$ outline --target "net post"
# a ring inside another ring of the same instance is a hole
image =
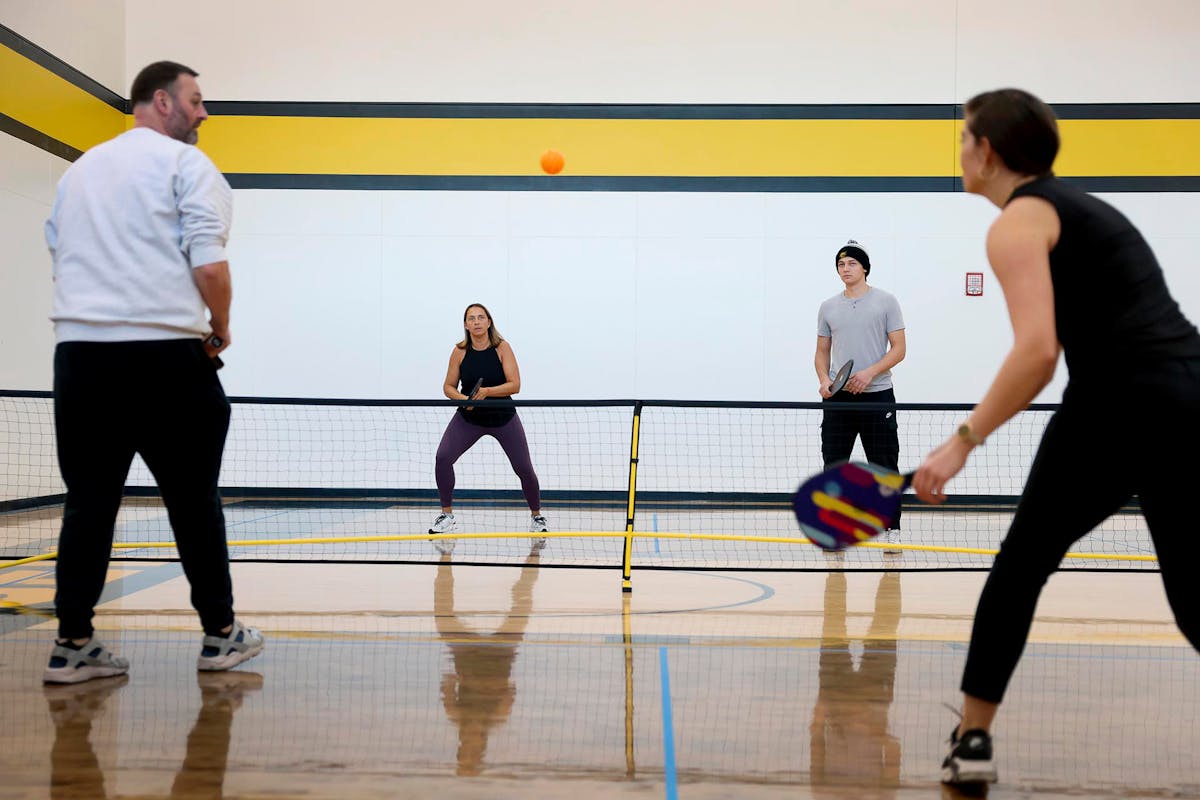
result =
[[[630,461],[628,487],[627,515],[622,562],[622,593],[628,593],[632,591],[631,578],[631,560],[636,500],[636,485],[640,423],[640,419],[643,405],[641,401],[635,401],[631,429]]]

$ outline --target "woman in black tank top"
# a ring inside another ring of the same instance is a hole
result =
[[[511,347],[498,332],[488,310],[480,304],[472,304],[465,310],[463,324],[467,335],[452,350],[443,388],[446,397],[453,400],[490,400],[494,402],[480,406],[464,405],[458,409],[443,435],[435,458],[435,477],[442,509],[428,533],[443,536],[433,541],[435,546],[444,555],[454,550],[454,540],[444,536],[457,530],[457,521],[453,511],[454,463],[484,435],[490,435],[498,441],[520,480],[523,493],[531,513],[532,551],[542,550],[546,541],[547,523],[540,510],[540,485],[530,457],[527,439],[520,419],[513,404],[494,401],[507,399],[520,391],[521,384],[519,368]]]
[[[1200,449],[1200,336],[1169,294],[1160,267],[1144,238],[1117,209],[1054,177],[1051,169],[1060,142],[1051,108],[1024,91],[1008,89],[981,94],[966,103],[961,156],[964,188],[1003,209],[987,236],[987,254],[1006,299],[1015,342],[987,393],[958,430],[925,458],[912,483],[925,502],[944,502],[946,483],[961,470],[972,449],[1035,398],[1053,376],[1061,347],[1070,375],[1060,408],[1047,426],[1011,524],[980,599],[962,682],[963,718],[953,732],[941,779],[950,784],[997,780],[989,729],[1026,641],[1041,589],[1071,545],[1138,495],[1155,546],[1168,599],[1182,633],[1200,651],[1200,587],[1191,575],[1200,556],[1200,538],[1193,533],[1191,471],[1170,466],[1160,453],[1167,446],[1190,455]],[[1122,384],[1136,388],[1113,403],[1112,388]]]

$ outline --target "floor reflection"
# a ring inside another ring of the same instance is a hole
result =
[[[110,697],[129,682],[128,675],[72,685],[46,685],[43,690],[55,729],[51,754],[50,796],[56,800],[109,797],[92,739],[94,721],[103,712]],[[187,739],[186,755],[176,774],[168,797],[190,800],[218,800],[222,797],[234,714],[240,708],[247,693],[259,691],[263,685],[262,674],[241,671],[197,672],[201,706]]]
[[[434,586],[434,614],[437,630],[449,649],[449,667],[441,679],[441,696],[447,717],[458,726],[457,774],[461,776],[479,775],[482,770],[490,732],[508,720],[516,697],[516,686],[511,677],[513,666],[532,611],[533,588],[538,576],[539,554],[535,552],[529,554],[512,589],[509,610],[493,633],[479,633],[470,629],[456,613],[453,569],[449,555],[443,556],[437,570]]]
[[[814,795],[844,797],[846,785],[894,787],[899,784],[901,757],[900,739],[889,733],[889,715],[893,702],[897,660],[896,638],[901,612],[901,586],[899,572],[884,572],[877,587],[872,618],[856,669],[847,626],[847,573],[835,570],[827,575],[824,594],[824,611],[819,668],[819,687],[810,728],[811,778]]]

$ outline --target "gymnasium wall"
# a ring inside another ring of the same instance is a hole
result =
[[[53,201],[55,184],[77,149],[118,132],[124,125],[120,112],[84,89],[72,85],[28,58],[35,50],[48,50],[63,62],[62,72],[74,71],[95,93],[116,96],[124,81],[124,6],[120,0],[0,0],[0,23],[11,29],[0,36],[0,167],[0,319],[0,388],[49,388],[53,334],[47,319],[50,294],[50,266],[41,229]]]
[[[125,1],[121,0],[0,0],[0,23],[77,70],[110,91],[124,97],[128,95],[129,82],[126,78],[125,45]]]
[[[230,394],[436,398],[465,304],[484,301],[518,352],[526,398],[641,397],[740,400],[816,400],[812,362],[816,307],[839,289],[832,255],[847,237],[861,240],[873,254],[872,283],[898,295],[906,315],[910,356],[896,371],[897,396],[912,402],[969,402],[979,399],[1010,341],[1002,299],[984,259],[983,236],[996,209],[958,190],[956,105],[981,89],[1019,84],[1060,105],[1065,143],[1059,167],[1126,211],[1150,238],[1184,309],[1200,321],[1196,220],[1200,207],[1200,72],[1189,42],[1200,26],[1200,6],[1187,2],[1012,2],[1003,7],[961,0],[824,2],[389,3],[364,0],[283,2],[117,2],[122,31],[64,25],[86,3],[37,5],[0,1],[0,22],[69,63],[88,63],[105,86],[120,62],[119,95],[146,62],[168,56],[197,68],[214,117],[201,129],[201,143],[237,188],[231,259],[235,275],[234,344],[222,375]],[[65,159],[13,134],[0,135],[4,291],[0,295],[0,386],[49,388],[49,262],[40,228]],[[112,126],[112,109],[100,104],[68,121],[37,123],[60,144],[87,119],[95,132]],[[0,115],[36,117],[40,85],[27,77],[24,97],[0,89]],[[541,175],[536,159],[547,146],[563,150],[568,166],[559,176]],[[983,297],[965,297],[966,272],[985,272]],[[1040,400],[1057,401],[1063,370]],[[96,54],[96,38],[111,40],[108,61]]]

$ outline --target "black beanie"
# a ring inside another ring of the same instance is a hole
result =
[[[856,241],[851,238],[843,247],[839,249],[835,258],[835,268],[838,261],[846,257],[850,257],[855,259],[862,265],[865,275],[869,275],[871,267],[869,256],[863,247]]]

